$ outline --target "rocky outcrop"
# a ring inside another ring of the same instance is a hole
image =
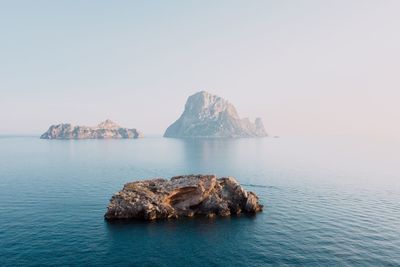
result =
[[[163,137],[188,138],[219,138],[228,137],[232,138],[239,137],[263,137],[267,136],[264,126],[261,119],[258,117],[254,123],[247,118],[243,119],[240,118],[234,106],[226,100],[222,98],[204,91],[201,91],[189,97],[186,103],[184,111],[178,120],[168,127]]]
[[[169,180],[163,179],[156,179],[133,182],[125,184],[122,190],[114,195],[111,199],[106,213],[105,218],[109,220],[122,219],[136,219],[151,220],[184,217],[191,217],[197,215],[210,217],[217,216],[228,216],[232,214],[249,213],[254,213],[262,211],[263,206],[259,203],[259,199],[255,193],[246,191],[233,177],[218,178],[214,175],[188,175],[174,177]]]
[[[41,135],[40,139],[107,139],[114,138],[112,139],[134,138],[138,138],[143,136],[138,130],[134,129],[130,129],[121,127],[112,121],[111,120],[107,120],[94,127],[82,126],[74,126],[68,123],[66,124],[51,125],[48,131]]]

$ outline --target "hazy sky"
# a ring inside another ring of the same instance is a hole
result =
[[[315,134],[340,134],[386,136],[400,136],[400,1],[381,0],[289,1],[86,1],[0,1],[0,134],[39,134],[47,130],[50,124],[68,122],[93,126],[107,117],[126,127],[137,127],[145,133],[160,133],[180,115],[187,97],[200,90],[206,90],[224,97],[234,104],[242,117],[262,117],[268,132],[274,135]]]

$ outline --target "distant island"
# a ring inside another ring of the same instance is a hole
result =
[[[40,139],[129,139],[143,137],[142,133],[135,129],[124,128],[110,120],[107,120],[93,127],[83,126],[74,126],[68,123],[53,125],[43,134],[41,135]]]
[[[249,213],[253,214],[262,211],[263,206],[259,203],[259,199],[255,193],[246,191],[233,177],[218,178],[214,175],[188,175],[172,177],[170,180],[162,179],[157,179],[138,181],[125,184],[122,190],[114,195],[111,199],[105,217],[106,220],[129,219],[152,220],[184,217],[203,216],[207,217],[222,216],[228,216],[232,214]]]
[[[248,118],[240,118],[234,106],[226,100],[220,97],[204,91],[201,91],[189,97],[186,103],[184,111],[178,120],[168,127],[164,134],[164,137],[185,138],[226,138],[249,137],[263,137],[267,136],[262,120],[258,117],[253,124]]]

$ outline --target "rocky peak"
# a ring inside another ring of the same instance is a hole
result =
[[[261,132],[265,134],[263,135],[267,135],[267,133],[265,131],[264,125],[262,119],[260,118],[256,118],[255,123],[256,130]]]
[[[185,107],[185,111],[186,115],[193,115],[201,120],[210,119],[214,120],[218,118],[222,113],[227,112],[231,116],[238,118],[237,112],[233,105],[223,98],[215,95],[213,95],[205,91],[201,91],[189,97],[186,103]]]
[[[120,126],[114,122],[109,119],[106,120],[102,122],[97,125],[97,128],[104,129],[117,129],[122,127]]]

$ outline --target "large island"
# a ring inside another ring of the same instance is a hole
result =
[[[248,213],[253,214],[262,210],[263,206],[259,203],[259,199],[255,193],[246,191],[233,177],[218,178],[214,175],[187,175],[173,177],[169,180],[163,179],[142,180],[125,184],[122,190],[114,195],[111,199],[105,217],[107,220],[128,219],[152,220],[185,217],[200,216],[210,217],[217,216],[228,216],[232,214]]]
[[[40,139],[112,139],[125,139],[138,138],[143,136],[142,133],[135,129],[124,128],[110,120],[107,120],[93,127],[85,126],[73,126],[72,124],[66,123],[56,125],[52,125],[45,133],[41,135]]]
[[[263,123],[261,118],[257,118],[253,123],[247,118],[240,118],[234,106],[226,100],[220,97],[204,91],[201,91],[189,97],[186,103],[184,111],[178,120],[168,127],[164,134],[164,137],[187,138],[226,138],[249,137],[263,137],[267,136]]]

